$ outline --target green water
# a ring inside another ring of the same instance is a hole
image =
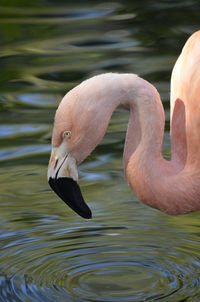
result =
[[[95,74],[111,71],[136,73],[153,83],[160,92],[166,112],[166,128],[163,151],[165,157],[170,159],[169,120],[169,85],[171,69],[184,43],[190,34],[199,28],[200,5],[198,1],[97,1],[54,1],[50,0],[22,1],[0,0],[0,184],[0,302],[46,302],[125,301],[200,302],[200,233],[199,224],[200,212],[178,217],[170,216],[143,205],[129,188],[125,179],[122,164],[123,146],[129,112],[124,108],[119,108],[113,116],[106,135],[101,143],[88,159],[79,167],[80,183],[84,197],[93,213],[93,219],[89,221],[80,218],[60,200],[49,188],[46,177],[53,119],[58,103],[66,92],[83,80]]]

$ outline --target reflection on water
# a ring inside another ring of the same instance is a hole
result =
[[[50,142],[53,118],[58,102],[67,91],[84,79],[96,74],[109,71],[122,72],[133,72],[152,82],[160,92],[166,112],[166,131],[163,145],[165,157],[170,158],[169,121],[169,87],[170,73],[176,58],[188,36],[199,27],[199,5],[197,1],[137,1],[93,2],[79,1],[75,4],[71,1],[49,1],[29,1],[28,10],[26,1],[13,0],[8,3],[1,0],[0,15],[0,35],[1,39],[0,58],[1,71],[0,84],[0,219],[1,223],[0,240],[0,301],[34,301],[39,302],[70,301],[133,301],[196,302],[200,301],[199,221],[199,212],[179,217],[169,216],[143,205],[130,190],[125,179],[121,160],[127,121],[129,113],[126,108],[119,108],[114,114],[105,137],[100,145],[80,167],[80,182],[85,198],[93,212],[94,218],[90,221],[86,221],[77,216],[59,200],[47,185],[46,172],[50,150]]]

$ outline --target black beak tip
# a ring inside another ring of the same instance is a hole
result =
[[[50,177],[49,180],[49,185],[62,200],[78,214],[82,217],[86,219],[91,219],[92,217],[92,213],[90,209],[87,205],[84,200],[79,186],[76,181],[75,182],[72,178],[64,177],[59,178],[55,179]]]
[[[78,213],[80,216],[86,219],[92,219],[92,213],[90,209],[88,208],[87,214],[86,212],[84,213]]]

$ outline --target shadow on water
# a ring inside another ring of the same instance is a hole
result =
[[[123,145],[129,113],[126,108],[118,108],[112,118],[106,135],[100,145],[80,167],[80,183],[86,200],[93,211],[94,217],[92,221],[84,221],[65,206],[49,188],[46,179],[46,173],[50,149],[51,132],[55,111],[60,100],[67,91],[83,80],[93,75],[106,72],[132,72],[138,74],[153,83],[160,92],[166,114],[166,128],[163,146],[163,155],[170,159],[169,119],[169,85],[171,69],[182,47],[189,35],[199,28],[199,1],[117,1],[113,2],[91,1],[64,1],[38,0],[22,1],[12,0],[8,2],[2,0],[0,6],[0,64],[1,68],[0,85],[0,221],[0,301],[35,301],[39,302],[70,301],[80,302],[85,301],[131,301],[196,302],[200,301],[199,222],[199,213],[178,217],[171,217],[143,205],[130,190],[125,179],[122,164]]]

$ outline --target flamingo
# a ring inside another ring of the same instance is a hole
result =
[[[88,156],[101,141],[106,131],[111,116],[116,107],[123,105],[128,106],[130,110],[130,115],[126,137],[123,158],[123,162],[126,178],[131,188],[142,202],[165,213],[177,215],[199,210],[200,206],[200,31],[196,31],[187,41],[173,69],[171,81],[171,112],[170,119],[171,151],[172,155],[170,162],[162,157],[162,146],[165,122],[164,111],[159,93],[154,86],[145,80],[134,74],[107,73],[98,75],[84,81],[66,94],[62,100],[56,112],[52,138],[52,149],[48,169],[48,180],[51,187],[63,201],[81,216],[88,219],[92,217],[91,211],[84,200],[77,182],[78,178],[77,166]]]

